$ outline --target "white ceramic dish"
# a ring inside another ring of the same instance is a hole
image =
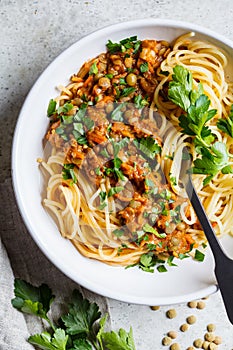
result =
[[[186,259],[178,262],[179,266],[170,268],[167,273],[160,273],[156,271],[154,274],[146,273],[137,268],[129,269],[118,267],[112,267],[96,261],[85,258],[78,253],[71,243],[61,237],[55,224],[46,212],[41,204],[42,178],[36,160],[43,155],[42,140],[48,125],[48,120],[46,112],[49,99],[57,95],[56,86],[60,84],[65,85],[72,74],[76,72],[84,61],[97,55],[105,50],[105,45],[109,39],[117,41],[130,36],[137,35],[139,39],[153,38],[171,41],[185,32],[194,31],[198,37],[215,43],[225,49],[230,58],[233,53],[233,44],[225,38],[206,29],[191,24],[169,20],[161,20],[145,19],[118,24],[104,28],[83,38],[66,50],[52,62],[39,78],[27,96],[19,117],[14,137],[12,157],[13,180],[16,197],[23,218],[34,240],[47,257],[62,271],[77,283],[99,294],[126,302],[153,305],[163,305],[189,301],[214,293],[217,289],[213,270],[214,264],[211,252],[207,251],[205,261],[201,263]],[[225,237],[223,241],[229,254],[233,256],[233,238]],[[231,66],[228,73],[232,75]]]

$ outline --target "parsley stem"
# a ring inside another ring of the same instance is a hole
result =
[[[45,319],[48,323],[54,332],[55,332],[57,328],[50,319],[46,316],[42,318]]]

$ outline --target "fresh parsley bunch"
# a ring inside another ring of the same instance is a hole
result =
[[[208,184],[215,175],[220,171],[224,174],[229,173],[233,173],[231,166],[233,163],[229,161],[229,157],[233,157],[233,155],[229,154],[225,144],[215,140],[215,136],[211,131],[207,124],[216,114],[217,110],[213,109],[209,109],[210,105],[210,100],[207,95],[204,94],[203,87],[201,83],[198,84],[197,89],[194,88],[192,73],[188,71],[184,66],[176,65],[173,70],[172,81],[169,83],[168,98],[178,106],[184,110],[185,114],[182,114],[179,119],[179,124],[181,128],[181,132],[193,138],[197,153],[200,154],[198,158],[194,160],[194,165],[191,172],[198,174],[205,174],[206,177],[203,183],[204,185]],[[218,128],[232,136],[233,134],[233,106],[228,120],[220,119],[217,124]]]
[[[82,294],[77,290],[73,291],[71,303],[68,306],[68,312],[60,317],[56,325],[47,314],[50,312],[50,307],[55,298],[50,288],[45,283],[38,287],[32,285],[21,279],[15,279],[14,288],[15,297],[12,301],[12,305],[21,312],[34,315],[47,321],[50,329],[41,333],[30,336],[28,341],[38,348],[46,350],[101,350],[136,350],[133,338],[132,327],[128,333],[123,328],[117,332],[113,331],[109,332],[104,332],[105,323],[107,319],[107,315],[102,317],[97,303],[92,303],[88,300],[83,298]]]

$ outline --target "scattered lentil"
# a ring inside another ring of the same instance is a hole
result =
[[[210,342],[213,342],[215,339],[215,335],[211,332],[209,332],[204,335],[204,339]]]
[[[200,300],[197,304],[197,309],[204,309],[206,305],[205,302],[201,301]]]
[[[170,346],[170,350],[180,350],[180,345],[178,343],[174,343]]]
[[[204,350],[208,350],[209,348],[209,346],[210,342],[206,341],[204,341],[202,345],[202,347]]]
[[[177,315],[177,313],[175,309],[171,309],[166,312],[166,316],[171,319],[175,318]]]
[[[220,336],[216,336],[214,340],[213,341],[216,345],[220,345],[222,342],[222,338]]]
[[[216,328],[215,324],[208,324],[207,327],[207,331],[209,332],[213,332],[217,329]]]
[[[194,350],[196,349],[192,346],[191,346],[186,349],[188,350]]]
[[[217,348],[218,348],[216,344],[212,343],[210,343],[209,346],[208,350],[217,350]]]
[[[162,344],[165,346],[167,346],[171,344],[172,340],[170,337],[166,336],[162,339]]]
[[[187,318],[186,320],[189,325],[190,323],[190,325],[195,323],[196,321],[196,316],[192,315],[188,317]]]
[[[197,306],[197,301],[190,301],[192,302],[188,302],[188,304],[187,304],[189,308],[196,308]]]
[[[160,308],[160,306],[150,306],[150,308],[154,311],[161,309]]]
[[[195,340],[194,339],[193,345],[197,348],[201,348],[203,344],[203,340],[199,338]]]
[[[173,339],[175,339],[177,336],[177,332],[173,331],[169,331],[167,334],[167,336]]]
[[[186,322],[184,325],[183,323],[180,327],[180,329],[182,332],[186,332],[189,328],[189,326]]]

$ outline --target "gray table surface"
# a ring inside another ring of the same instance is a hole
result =
[[[25,97],[36,79],[54,58],[73,43],[85,35],[105,25],[140,18],[166,18],[183,20],[202,25],[224,35],[229,39],[233,39],[233,5],[232,0],[175,0],[149,0],[145,1],[121,0],[99,0],[95,1],[65,0],[61,1],[49,0],[34,1],[18,0],[0,0],[0,107],[0,183],[10,178],[10,165],[12,137],[19,112]],[[170,306],[163,306],[157,311],[152,311],[149,307],[125,303],[109,299],[107,301],[112,320],[112,325],[115,330],[121,327],[127,328],[132,324],[135,339],[138,350],[156,350],[169,348],[161,345],[161,340],[168,330],[178,330],[177,340],[181,345],[181,349],[185,350],[195,338],[203,338],[208,323],[215,323],[217,327],[216,334],[222,336],[223,342],[219,349],[229,350],[233,349],[233,328],[227,319],[220,295],[218,292],[207,300],[205,310],[189,309],[186,304],[175,305],[178,315],[174,320],[168,320],[165,315]],[[179,331],[180,326],[189,314],[195,314],[198,322],[187,332],[183,333]],[[14,251],[10,250],[8,254],[11,262],[14,263]]]

